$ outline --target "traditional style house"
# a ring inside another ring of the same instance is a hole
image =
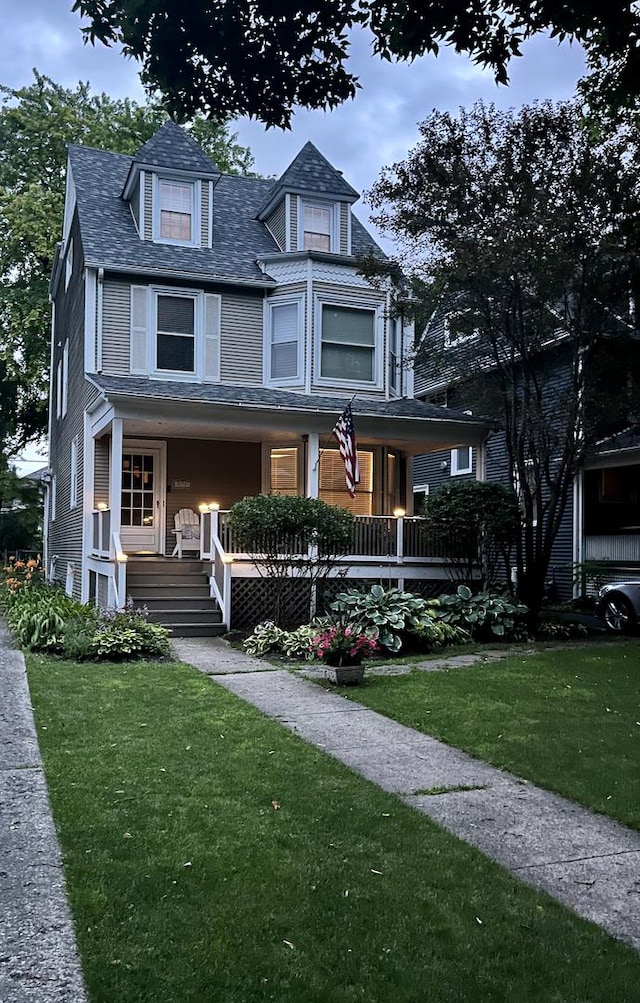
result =
[[[358,516],[354,552],[341,570],[352,576],[418,579],[443,573],[411,539],[409,521],[392,513],[401,508],[411,515],[411,457],[438,448],[482,449],[487,423],[414,400],[412,371],[406,364],[413,341],[412,329],[390,314],[388,293],[369,285],[357,270],[357,255],[380,251],[351,209],[359,195],[309,142],[277,181],[222,174],[186,133],[169,121],[132,157],[77,146],[69,149],[64,227],[51,278],[52,327],[49,481],[45,551],[49,576],[82,600],[120,606],[129,593],[156,609],[156,616],[196,633],[219,620],[241,622],[241,593],[256,574],[225,535],[225,510],[245,495],[280,492],[318,497],[350,508]],[[330,431],[351,398],[358,439],[361,480],[353,500],[345,490],[343,464]]]

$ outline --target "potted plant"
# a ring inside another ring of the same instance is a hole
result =
[[[310,642],[309,650],[334,671],[328,676],[339,685],[352,685],[361,682],[364,672],[363,660],[378,650],[378,642],[361,632],[358,628],[348,624],[334,623],[321,630]]]

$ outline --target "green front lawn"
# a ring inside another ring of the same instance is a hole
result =
[[[177,665],[76,665],[30,656],[29,677],[52,803],[64,854],[70,896],[91,1003],[356,1003],[453,1003],[487,1001],[632,1001],[640,981],[640,956],[543,895],[527,888],[486,858],[188,667]]]
[[[516,774],[636,828],[640,828],[640,643],[630,641],[598,644],[512,657],[503,661],[434,673],[414,672],[409,675],[390,677],[365,677],[367,683],[348,695],[366,706]]]

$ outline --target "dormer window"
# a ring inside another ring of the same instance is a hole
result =
[[[193,182],[189,182],[170,179],[158,178],[155,192],[154,239],[163,242],[193,245],[197,243],[196,236],[198,232],[198,204],[196,186]]]
[[[337,248],[337,232],[335,207],[327,203],[315,203],[303,201],[300,208],[300,217],[299,249],[331,252]]]

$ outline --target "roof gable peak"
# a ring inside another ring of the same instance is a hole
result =
[[[205,175],[220,175],[221,171],[209,158],[198,144],[186,131],[171,120],[167,120],[140,149],[131,162],[135,165],[171,169]]]

